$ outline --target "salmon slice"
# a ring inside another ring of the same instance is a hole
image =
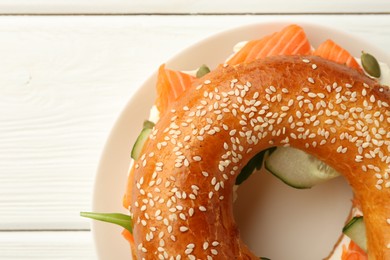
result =
[[[368,257],[366,253],[358,246],[352,241],[351,241],[347,249],[345,245],[343,245],[343,250],[341,260],[368,260]]]
[[[127,230],[125,228],[122,232],[122,236],[129,242],[132,255],[132,259],[137,259],[135,254],[136,250],[135,243],[134,244],[134,239],[133,235]]]
[[[122,204],[124,208],[129,209],[130,205],[131,205],[130,200],[131,202],[132,187],[134,186],[132,186],[134,178],[134,165],[131,166],[128,176],[127,187],[126,192],[123,197]]]
[[[157,86],[156,84],[157,92],[157,98],[155,103],[160,113],[163,114],[167,109],[172,102],[173,102],[187,89],[191,87],[196,78],[188,74],[178,71],[167,69],[165,68],[165,64],[160,66],[158,73]]]
[[[329,39],[324,42],[314,51],[313,55],[319,56],[326,59],[342,64],[344,64],[349,67],[354,68],[360,71],[362,71],[361,67],[360,66],[355,59],[350,53],[340,46],[336,44],[336,43]]]
[[[243,62],[247,63],[257,59],[266,57],[270,56],[281,55],[307,55],[311,53],[311,46],[304,31],[300,26],[296,25],[289,25],[280,31],[264,37],[260,39],[250,41],[239,51],[232,57],[226,63],[230,65],[235,65]]]
[[[129,243],[134,244],[134,238],[132,234],[128,230],[124,229],[122,232],[123,237],[129,242]]]

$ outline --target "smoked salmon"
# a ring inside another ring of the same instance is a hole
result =
[[[157,94],[156,105],[160,113],[164,113],[171,103],[175,101],[185,90],[191,86],[194,81],[195,81],[196,77],[195,77],[183,72],[167,69],[165,68],[165,64],[160,66],[158,73],[158,77],[156,86],[157,90]]]
[[[343,244],[343,249],[342,256],[341,260],[368,260],[368,257],[366,253],[358,246],[352,241],[349,244],[348,248],[344,245]]]
[[[354,68],[360,71],[362,71],[362,70],[360,66],[355,59],[350,53],[330,39],[329,39],[324,42],[318,46],[318,48],[314,51],[313,55],[319,56],[326,59],[342,64],[344,64],[349,67]]]
[[[247,63],[255,60],[261,58],[278,55],[309,55],[311,52],[311,46],[305,33],[302,27],[295,25],[289,25],[280,31],[257,40],[249,41],[246,45],[227,61],[227,64],[231,65],[235,65],[241,63]]]
[[[302,27],[293,24],[286,27],[280,31],[264,37],[260,39],[248,41],[244,46],[229,59],[226,63],[230,65],[234,65],[242,63],[247,63],[254,60],[270,56],[283,55],[307,55],[312,54],[354,68],[362,72],[362,69],[351,54],[332,40],[327,40],[321,44],[318,48],[313,51],[310,43]],[[160,113],[164,113],[172,102],[174,102],[187,88],[191,87],[197,78],[186,73],[165,68],[165,63],[159,67],[157,83],[157,94],[156,105]]]

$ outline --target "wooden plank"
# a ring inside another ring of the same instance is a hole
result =
[[[89,229],[89,222],[79,217],[79,211],[90,210],[94,176],[104,143],[115,120],[128,99],[151,72],[179,50],[219,31],[248,23],[277,21],[312,22],[334,27],[362,37],[384,49],[390,46],[390,21],[386,15],[363,16],[359,15],[338,16],[321,15],[287,17],[263,16],[89,16],[66,17],[46,16],[6,16],[0,17],[0,66],[0,230],[51,229]]]
[[[92,1],[86,0],[0,0],[0,13],[14,14],[18,13],[29,14],[58,13],[65,14],[103,13],[140,14],[154,14],[158,13],[163,14],[214,14],[212,13],[222,14],[231,13],[229,14],[255,13],[260,14],[279,13],[379,13],[390,12],[390,3],[386,0],[377,0],[373,1],[359,0],[355,0],[331,1],[322,0],[318,1],[302,0],[276,0],[272,1],[256,0],[231,1],[219,0],[210,1],[206,0],[194,0],[190,1],[172,0],[165,1],[153,0],[146,1],[142,0],[96,0]]]
[[[0,232],[0,259],[7,259],[11,260],[24,259],[96,259],[91,233],[86,231],[72,232],[67,232]]]

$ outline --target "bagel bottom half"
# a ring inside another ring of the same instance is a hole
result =
[[[136,161],[132,192],[129,196],[134,223],[135,253],[138,259],[258,259],[240,240],[239,231],[233,217],[232,201],[233,187],[238,173],[255,154],[272,146],[291,146],[305,151],[324,161],[343,175],[351,186],[357,199],[361,202],[367,231],[369,259],[390,259],[390,186],[388,181],[390,156],[390,140],[389,127],[390,117],[388,88],[380,86],[374,81],[352,69],[317,57],[278,56],[236,66],[222,66],[204,77],[202,84],[193,87],[181,96],[159,120],[143,149],[142,156]]]

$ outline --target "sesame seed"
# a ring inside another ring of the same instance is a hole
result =
[[[191,188],[194,190],[199,190],[199,187],[196,185],[191,185]]]
[[[334,120],[332,119],[327,119],[326,121],[325,119],[325,124],[333,124],[334,122]]]
[[[210,250],[213,255],[218,255],[218,251],[216,249],[212,249]]]
[[[203,159],[199,156],[194,156],[193,159],[195,161],[200,161]]]
[[[207,210],[204,206],[200,206],[199,209],[199,210],[203,212],[207,211]]]
[[[187,248],[191,249],[195,248],[195,244],[191,243],[187,245]]]
[[[175,167],[178,168],[182,167],[183,164],[179,162],[177,162],[176,164],[175,162]]]
[[[164,247],[165,246],[165,242],[162,238],[159,242],[159,246]]]
[[[187,232],[189,230],[188,227],[184,226],[180,226],[179,230],[182,232]]]

